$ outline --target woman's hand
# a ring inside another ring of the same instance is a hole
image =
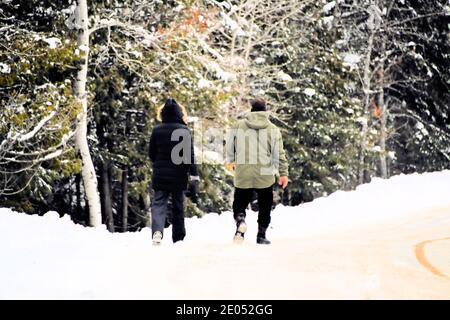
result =
[[[200,181],[199,176],[190,176],[190,180],[188,188],[189,196],[189,197],[193,203],[197,203],[198,201],[198,197]]]

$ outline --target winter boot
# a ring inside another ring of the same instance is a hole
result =
[[[263,244],[267,245],[272,243],[267,239],[266,238],[266,228],[259,226],[258,229],[257,240],[257,244]]]
[[[236,227],[237,227],[234,238],[234,242],[238,243],[242,243],[244,240],[244,235],[247,230],[247,226],[245,222],[245,215],[243,214],[238,214],[236,220]]]
[[[160,231],[156,231],[153,235],[153,245],[155,246],[159,246],[161,244],[162,238],[162,233]]]

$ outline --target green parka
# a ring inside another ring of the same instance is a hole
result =
[[[284,150],[281,132],[277,126],[270,122],[268,112],[262,111],[247,113],[244,118],[238,121],[229,131],[227,135],[227,143],[226,147],[228,163],[235,163],[234,186],[242,189],[256,188],[260,189],[269,187],[274,184],[276,180],[276,176],[288,176],[288,164]]]

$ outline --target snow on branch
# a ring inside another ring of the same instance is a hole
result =
[[[9,154],[16,156],[41,156],[48,153],[57,151],[59,149],[65,147],[68,141],[74,136],[75,132],[76,131],[70,131],[69,133],[63,136],[62,140],[58,145],[51,147],[47,149],[30,152],[24,152],[12,150],[8,151],[8,155]]]
[[[107,19],[105,18],[99,21],[95,26],[88,30],[90,34],[102,29],[117,27],[139,36],[143,37],[142,44],[149,46],[156,46],[156,40],[159,38],[155,34],[150,31],[139,25],[129,23],[125,23],[119,20],[112,18]]]
[[[48,115],[40,120],[32,130],[24,134],[16,133],[14,134],[11,130],[8,134],[6,139],[4,139],[0,145],[0,152],[3,153],[9,148],[10,150],[15,143],[22,143],[27,141],[35,137],[38,132],[57,114],[58,106]]]
[[[34,137],[38,131],[39,132],[57,113],[54,109],[50,114],[42,119],[34,128],[34,129],[29,132],[25,134],[18,134],[14,135],[11,139],[16,141],[19,142],[24,142]]]

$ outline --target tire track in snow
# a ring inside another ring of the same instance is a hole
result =
[[[433,265],[426,256],[425,252],[425,248],[428,244],[440,241],[446,241],[450,240],[450,236],[446,238],[437,239],[431,240],[427,240],[419,243],[415,245],[415,252],[416,258],[422,266],[423,266],[428,270],[434,274],[438,276],[446,278],[450,280],[450,276],[446,274]]]

